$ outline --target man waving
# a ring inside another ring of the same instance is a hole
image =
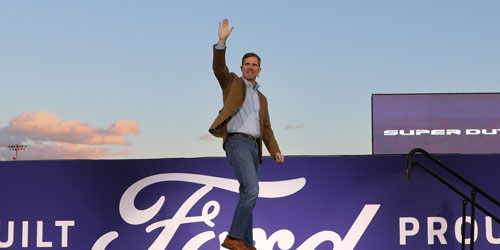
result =
[[[270,154],[279,163],[284,162],[284,157],[281,153],[271,127],[269,116],[267,99],[259,90],[260,85],[255,81],[261,70],[261,60],[259,56],[253,53],[248,53],[243,56],[241,68],[242,78],[227,69],[225,60],[226,42],[234,27],[229,29],[228,20],[224,19],[219,25],[219,42],[214,45],[213,70],[222,90],[223,100],[224,105],[209,130],[212,135],[223,138],[223,145],[227,158],[235,173],[240,185],[240,197],[234,215],[229,233],[222,246],[231,250],[255,250],[253,239],[253,220],[252,213],[259,191],[258,177],[260,165],[262,161],[262,142],[264,143]]]

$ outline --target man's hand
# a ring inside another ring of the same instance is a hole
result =
[[[229,29],[228,28],[228,19],[226,18],[221,22],[223,23],[219,22],[219,29],[218,33],[219,37],[219,41],[218,44],[221,45],[221,46],[226,44],[226,41],[228,37],[231,33],[234,28],[234,26]]]
[[[274,160],[279,163],[283,163],[284,161],[284,156],[279,152],[274,155]]]

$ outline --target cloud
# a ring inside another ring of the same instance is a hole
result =
[[[50,112],[25,112],[9,120],[9,126],[0,129],[0,146],[5,146],[13,144],[28,144],[28,150],[20,153],[20,159],[98,159],[111,156],[120,157],[131,155],[129,151],[125,150],[114,152],[110,150],[96,145],[133,145],[123,138],[128,135],[140,135],[140,130],[138,124],[132,120],[119,120],[115,122],[106,129],[100,129],[92,127],[87,123],[79,120],[61,121],[58,116]],[[10,152],[4,148],[0,152],[0,159],[11,159],[15,152]]]
[[[130,144],[122,137],[129,134],[140,134],[140,129],[135,121],[126,121],[120,120],[111,125],[108,129],[102,130],[90,127],[88,123],[76,120],[64,121],[60,121],[58,116],[49,112],[25,112],[11,119],[9,127],[4,128],[5,132],[13,136],[23,137],[33,141],[42,141],[63,142],[79,144],[108,145],[112,144],[119,145],[126,145]]]
[[[292,125],[290,124],[286,126],[285,129],[285,130],[296,129],[303,129],[304,127],[304,125]]]
[[[197,140],[201,140],[207,142],[215,141],[214,140],[214,139],[212,135],[208,134],[206,135],[204,135],[198,138]]]
[[[116,157],[122,157],[129,156],[131,154],[129,150],[123,150],[113,153],[113,156]]]
[[[140,130],[136,122],[132,120],[132,121],[119,120],[110,126],[107,131],[110,135],[123,136],[129,134],[136,134],[136,135],[140,134]]]

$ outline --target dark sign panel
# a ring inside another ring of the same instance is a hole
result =
[[[394,154],[407,153],[412,149],[418,147],[423,148],[432,153],[500,153],[500,93],[482,93],[480,94],[377,94],[372,96],[372,149],[374,154]]]
[[[198,158],[192,159],[48,161],[0,162],[0,249],[151,250],[218,250],[227,233],[238,197],[238,184],[225,158]],[[391,156],[307,157],[288,157],[284,164],[280,165],[265,157],[261,170],[260,193],[254,213],[254,237],[257,250],[327,250],[380,249],[389,250],[442,249],[460,249],[462,198],[419,168],[414,167],[410,181],[404,180],[405,155]],[[439,158],[495,197],[500,197],[498,186],[500,155],[449,155]],[[500,225],[478,210],[476,214],[476,249],[500,249]],[[497,215],[499,210],[491,210],[491,206],[481,203]],[[470,234],[466,233],[466,239],[470,239]]]

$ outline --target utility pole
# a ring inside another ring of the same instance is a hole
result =
[[[12,160],[18,160],[18,151],[22,151],[26,150],[27,146],[28,145],[20,145],[16,144],[14,145],[10,145],[8,146],[9,150],[16,151],[16,156],[12,158],[14,159]]]

